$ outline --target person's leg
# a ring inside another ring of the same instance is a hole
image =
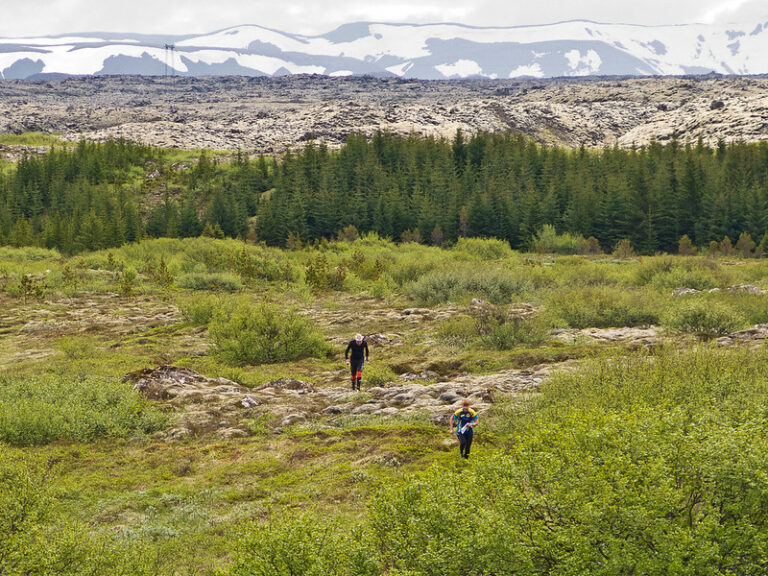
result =
[[[470,450],[473,438],[473,432],[470,428],[464,435],[465,439],[464,458],[469,458]]]
[[[356,375],[357,369],[356,362],[354,359],[350,361],[351,380],[352,388],[353,392],[356,388]]]
[[[364,363],[364,359],[361,359],[357,368],[356,374],[357,390],[360,391],[361,387],[362,372],[363,370]]]
[[[464,434],[457,434],[459,441],[460,454],[463,458],[464,457],[466,444],[466,439]]]

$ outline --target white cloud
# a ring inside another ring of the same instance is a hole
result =
[[[768,20],[768,8],[764,0],[728,0],[719,3],[703,12],[700,20],[707,23],[714,23],[720,21],[735,22],[739,21],[743,22],[747,22],[758,19],[764,19]]]
[[[372,4],[355,4],[345,11],[350,20],[358,20],[392,22],[398,22],[402,21],[413,22],[426,20],[432,22],[445,22],[452,19],[459,21],[463,20],[473,11],[465,6],[442,6],[430,4],[417,4],[411,3],[395,4],[383,2]]]

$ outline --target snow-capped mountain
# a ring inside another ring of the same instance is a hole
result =
[[[92,34],[31,38],[0,38],[0,79],[38,78],[42,75],[166,74],[187,75],[246,75],[321,74],[335,76],[371,74],[430,79],[479,77],[498,78],[603,75],[668,75],[710,73],[735,74],[768,74],[768,14],[765,21],[741,24],[646,26],[573,21],[537,26],[482,28],[451,24],[418,25],[375,23],[351,23],[318,37],[289,34],[258,26],[239,26],[204,35],[167,37],[121,34]]]

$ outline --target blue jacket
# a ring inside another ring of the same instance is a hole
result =
[[[474,424],[478,422],[478,417],[475,411],[470,408],[466,409],[461,408],[455,412],[452,417],[453,421],[456,425],[456,434],[461,434],[460,430],[466,425],[471,423]],[[467,433],[472,433],[472,427],[468,427]]]

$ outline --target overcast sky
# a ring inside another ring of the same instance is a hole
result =
[[[457,22],[476,26],[537,24],[576,19],[643,24],[669,24],[725,20],[731,22],[753,22],[759,19],[768,20],[768,0],[403,0],[336,0],[329,2],[305,0],[0,0],[0,36],[25,36],[97,31],[178,34],[207,32],[239,24],[256,24],[298,34],[321,34],[347,22],[362,20],[396,22]]]

